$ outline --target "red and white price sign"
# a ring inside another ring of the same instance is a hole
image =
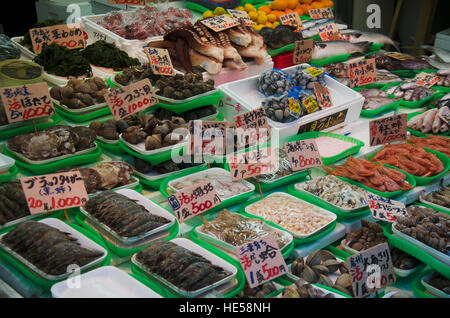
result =
[[[238,21],[244,21],[245,25],[250,26],[250,27],[254,25],[253,21],[251,20],[246,11],[228,9],[229,14],[235,19]]]
[[[229,126],[229,122],[225,121],[209,121],[195,120],[189,122],[189,146],[187,149],[187,154],[201,155],[202,154],[224,154],[226,145],[226,131]]]
[[[407,114],[401,114],[392,116],[379,119],[372,120],[369,122],[370,146],[375,146],[400,140],[406,140],[407,134]]]
[[[237,137],[238,141],[238,145],[245,145],[249,144],[258,143],[267,139],[270,138],[270,130],[267,119],[266,113],[264,107],[260,107],[260,108],[241,114],[235,116],[234,119]]]
[[[356,298],[361,298],[372,294],[377,290],[381,289],[391,284],[394,284],[396,280],[391,256],[388,243],[382,243],[359,253],[349,256],[346,262],[348,266],[352,285],[353,293]]]
[[[146,4],[146,0],[107,0],[108,5],[109,4],[124,5],[128,5],[145,6]]]
[[[38,176],[21,178],[20,180],[28,205],[31,214],[36,214],[65,209],[83,206],[88,201],[88,196],[82,176],[79,171],[72,171],[64,173],[60,173]]]
[[[275,173],[279,168],[279,161],[274,151],[271,151],[271,148],[264,148],[262,149],[257,149],[242,153],[230,155],[227,158],[227,160],[233,181],[238,181],[243,179],[247,179],[253,177],[264,174],[268,174]]]
[[[303,170],[317,166],[322,166],[323,164],[317,145],[314,139],[309,139],[305,140],[301,140],[290,142],[285,143],[285,151],[289,160],[292,170],[295,171]]]
[[[41,83],[33,84],[29,84],[21,86],[9,87],[0,88],[1,99],[4,106],[5,111],[9,123],[18,122],[37,118],[50,116],[55,113],[52,100],[49,91],[47,83],[43,82]]]
[[[278,244],[272,233],[248,243],[242,245],[236,248],[235,253],[238,257],[242,268],[245,273],[246,279],[250,288],[254,288],[264,283],[272,280],[287,273],[287,267]]]
[[[417,85],[425,87],[430,88],[436,84],[438,81],[439,83],[440,78],[432,74],[426,73],[427,72],[423,72],[419,74],[410,82],[416,83]]]
[[[155,48],[149,47],[145,49],[147,57],[152,68],[154,74],[171,76],[175,76],[174,68],[173,67],[169,53],[167,49]]]
[[[382,197],[371,193],[366,193],[366,198],[370,211],[371,209],[372,216],[376,219],[392,223],[396,221],[396,216],[408,216],[407,210],[404,203],[387,198]]]
[[[30,29],[29,33],[30,33],[31,40],[33,47],[34,53],[38,54],[41,53],[44,44],[48,44],[55,43],[61,46],[64,46],[70,49],[83,48],[86,46],[85,32],[79,23],[76,23],[72,25],[58,25],[46,27]]]
[[[337,23],[330,23],[326,25],[318,28],[319,35],[323,42],[324,41],[331,41],[342,40],[342,36],[336,24]]]
[[[384,55],[385,55],[398,60],[413,60],[414,58],[414,57],[409,55],[398,52],[385,52]]]
[[[200,22],[202,23],[209,28],[216,32],[219,32],[238,25],[240,24],[234,19],[233,18],[226,15],[221,15],[219,16],[213,17],[201,20]]]
[[[210,180],[206,180],[191,187],[182,189],[175,194],[168,197],[168,201],[180,224],[211,209],[216,206],[221,204],[221,200]]]
[[[313,52],[314,41],[313,39],[309,39],[307,40],[295,41],[295,46],[293,56],[293,63],[296,64],[307,63],[311,61]]]
[[[314,82],[314,91],[318,101],[319,106],[323,108],[327,108],[332,106],[333,104],[332,102],[330,93],[327,87],[318,83]]]
[[[376,64],[374,57],[373,59],[363,60],[356,62],[348,64],[348,72],[350,84],[351,88],[359,86],[362,86],[374,83],[377,81]]]
[[[105,94],[105,99],[113,115],[116,120],[121,120],[137,112],[139,112],[157,104],[158,103],[158,99],[148,78],[124,87],[111,89],[109,93]]]
[[[319,8],[317,9],[311,9],[309,10],[309,14],[312,19],[332,19],[335,17],[331,8]]]
[[[292,13],[285,14],[280,16],[280,20],[283,25],[287,25],[292,26],[296,28],[295,32],[301,31],[304,28],[302,22],[298,13],[296,12],[290,12]]]

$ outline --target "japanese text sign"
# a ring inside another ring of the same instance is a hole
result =
[[[149,47],[145,49],[147,57],[152,68],[154,74],[160,75],[175,76],[174,70],[171,59],[169,53],[167,49],[155,48]]]
[[[348,109],[346,109],[337,112],[306,124],[300,126],[296,134],[306,133],[304,132],[321,131],[339,125],[345,122],[348,113]]]
[[[396,282],[393,266],[388,243],[383,243],[351,256],[347,257],[347,263],[352,284],[353,292],[356,298],[364,297],[372,294],[377,290],[385,287]]]
[[[295,64],[308,63],[312,58],[313,49],[314,43],[314,39],[310,39],[308,40],[295,41],[295,46],[293,56],[293,63]]]
[[[436,84],[440,79],[439,77],[432,74],[426,73],[427,72],[423,72],[419,74],[410,82],[413,82],[420,86],[424,86],[425,87],[430,88]]]
[[[277,157],[274,151],[270,151],[272,148],[264,148],[260,149],[255,149],[248,152],[230,155],[227,158],[227,160],[233,181],[238,181],[240,180],[258,176],[258,175],[275,173],[279,168],[279,162]]]
[[[407,216],[408,214],[404,203],[387,198],[382,197],[371,193],[366,193],[366,199],[369,207],[374,218],[379,220],[386,221],[392,223],[396,221],[396,216]]]
[[[312,66],[310,67],[305,69],[304,71],[308,73],[311,77],[315,77],[324,73],[323,70],[320,69],[316,67]]]
[[[206,180],[191,187],[182,189],[175,194],[168,197],[168,201],[179,222],[182,223],[190,219],[207,211],[216,206],[221,204],[221,200],[217,194],[210,180]]]
[[[289,160],[292,170],[295,171],[303,170],[317,166],[322,166],[323,164],[317,145],[314,139],[308,139],[306,140],[300,140],[292,142],[287,142],[285,145],[285,151]]]
[[[303,25],[298,13],[296,12],[292,12],[280,16],[280,20],[283,25],[288,25],[296,28],[295,32],[297,32],[303,30]]]
[[[235,19],[238,21],[242,20],[243,22],[244,20],[245,25],[249,26],[253,26],[254,24],[253,22],[248,15],[247,11],[237,10],[228,9],[229,14]]]
[[[1,99],[5,110],[8,121],[10,123],[33,119],[52,115],[55,112],[54,109],[52,100],[50,96],[47,83],[43,82],[44,83],[30,84],[20,86],[0,88]]]
[[[398,60],[410,60],[414,59],[414,57],[398,52],[385,52],[384,55],[385,55]]]
[[[155,105],[158,103],[158,99],[155,94],[153,88],[149,79],[145,79],[124,87],[111,89],[109,93],[105,94],[105,99],[113,115],[116,120],[121,120],[126,117]]]
[[[146,4],[146,0],[107,0],[108,5],[109,4],[124,5],[128,5],[145,6]]]
[[[341,40],[342,38],[337,26],[335,23],[330,23],[326,25],[318,28],[319,35],[323,42],[324,41],[332,41]]]
[[[189,132],[190,136],[189,143],[190,147],[187,148],[187,153],[196,155],[197,154],[221,154],[225,153],[226,139],[226,131],[229,125],[228,121],[209,121],[195,120],[189,122]]]
[[[407,136],[407,114],[401,114],[392,116],[374,120],[369,121],[370,142],[370,146],[376,146],[382,144],[388,143],[399,140],[405,140]]]
[[[375,59],[371,59],[367,60],[362,60],[358,62],[350,63],[348,65],[348,72],[350,84],[350,87],[354,87],[366,85],[374,83],[377,81],[376,64]]]
[[[332,106],[333,104],[332,102],[330,93],[327,87],[318,83],[315,82],[313,83],[314,87],[314,91],[318,101],[319,106],[323,108],[327,108]]]
[[[268,234],[268,235],[237,247],[235,252],[239,259],[241,266],[245,273],[246,279],[250,288],[254,288],[279,276],[284,275],[287,271],[287,266],[282,256],[281,251],[275,238],[272,234]]]
[[[86,46],[85,34],[80,24],[76,23],[72,25],[58,25],[46,27],[30,29],[30,35],[33,47],[34,53],[38,54],[41,53],[44,44],[50,44],[55,43],[61,46],[64,46],[70,49],[83,48]]]
[[[35,214],[83,206],[88,201],[88,196],[83,179],[79,171],[71,171],[64,173],[60,173],[38,176],[21,178],[20,180],[28,205],[31,214]]]
[[[263,141],[265,137],[270,138],[270,132],[265,110],[263,106],[259,108],[242,114],[237,115],[234,117],[235,127],[237,130],[238,145],[243,145],[252,144],[256,142]]]
[[[239,23],[234,19],[233,18],[226,15],[221,15],[219,16],[213,17],[201,20],[200,22],[202,23],[209,28],[216,32],[219,32],[238,25]]]
[[[309,10],[309,14],[312,19],[332,19],[335,17],[331,8],[319,8],[317,9],[311,9]]]

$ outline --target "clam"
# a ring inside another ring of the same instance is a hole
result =
[[[319,280],[318,279],[317,283],[322,285],[331,287],[333,286],[333,282],[330,280],[328,276],[321,274],[320,273]]]
[[[343,288],[347,288],[347,289],[352,287],[351,279],[349,274],[347,273],[343,273],[345,274],[341,274],[337,279],[335,283],[336,286],[339,286]]]
[[[341,263],[339,261],[330,259],[325,261],[321,264],[327,267],[329,271],[329,273],[333,273],[337,271],[338,270]]]
[[[291,271],[293,275],[300,276],[302,271],[303,271],[304,265],[304,259],[301,257],[300,257],[293,261],[293,262],[291,265]]]
[[[308,256],[306,260],[306,264],[309,266],[313,266],[318,265],[321,263],[321,250],[316,250]]]
[[[330,273],[328,267],[324,265],[314,265],[316,266],[312,266],[312,268],[315,272],[319,274],[328,275]]]
[[[305,265],[301,275],[301,277],[310,283],[314,283],[317,281],[318,277],[318,276],[314,271],[312,268],[307,265]]]
[[[334,254],[327,250],[321,250],[321,258],[322,262],[323,262],[327,260],[336,260],[336,258]]]
[[[334,285],[333,288],[342,292],[350,296],[353,296],[353,293],[351,289],[344,288],[338,285]]]
[[[300,298],[300,296],[296,288],[295,289],[295,285],[291,285],[286,287],[285,288],[282,293],[282,296],[285,298]]]
[[[344,262],[342,262],[339,266],[339,270],[341,274],[348,273],[349,271],[346,263]]]

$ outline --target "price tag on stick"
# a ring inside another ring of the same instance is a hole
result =
[[[31,214],[36,214],[65,209],[83,206],[88,201],[88,196],[82,176],[79,171],[72,171],[64,173],[60,173],[38,176],[21,178],[20,180],[28,205]]]
[[[43,82],[41,83],[33,84],[29,84],[21,86],[9,87],[0,88],[1,99],[5,110],[8,121],[10,123],[50,116],[55,113],[52,100],[49,91],[47,83]]]
[[[146,6],[146,0],[107,0],[107,4],[126,5],[144,6]]]
[[[226,131],[230,124],[226,121],[209,121],[195,120],[189,122],[189,146],[187,149],[187,154],[201,155],[202,154],[224,154],[226,145]]]
[[[439,83],[440,78],[432,74],[426,73],[427,72],[423,72],[419,74],[410,82],[416,83],[417,85],[425,87],[430,88],[436,84],[438,81]]]
[[[139,112],[157,104],[158,103],[158,99],[148,78],[140,81],[121,88],[113,88],[105,95],[105,99],[113,115],[116,120],[121,120],[137,112]]]
[[[342,40],[342,35],[341,35],[337,26],[335,23],[330,23],[326,25],[318,28],[319,35],[323,42],[324,41],[331,41]]]
[[[206,180],[191,187],[183,188],[175,194],[168,197],[168,201],[180,224],[211,209],[216,206],[221,204],[221,200],[210,180]]]
[[[85,34],[82,27],[80,23],[76,23],[70,26],[65,24],[39,28],[29,29],[30,36],[33,47],[34,53],[38,54],[41,53],[44,44],[48,44],[55,43],[61,46],[64,46],[70,49],[83,48],[86,46]]]
[[[247,152],[230,155],[227,158],[227,160],[233,181],[237,181],[264,174],[268,174],[276,172],[279,168],[279,162],[277,157],[273,151],[268,147],[263,149],[257,149]]]
[[[311,61],[313,52],[314,40],[311,39],[307,40],[295,41],[295,45],[293,57],[293,63],[296,64],[307,63]]]
[[[378,290],[395,283],[396,279],[388,243],[383,243],[359,253],[352,255],[348,257],[346,263],[348,267],[352,285],[353,293],[356,298],[360,298],[371,295]]]
[[[317,145],[314,139],[308,139],[306,140],[301,140],[290,142],[285,143],[285,151],[290,163],[291,167],[293,171],[298,171],[311,168],[317,166],[322,166],[323,164]]]
[[[362,60],[358,62],[350,63],[348,65],[348,72],[350,84],[350,87],[362,86],[374,83],[377,81],[376,64],[375,59],[370,59],[368,60]]]
[[[280,20],[283,25],[287,25],[295,27],[297,29],[293,32],[298,32],[302,30],[303,30],[303,25],[298,13],[296,12],[293,12],[283,15],[280,16]]]
[[[145,49],[147,57],[152,68],[154,74],[160,75],[175,76],[174,68],[173,67],[169,53],[167,49],[155,48],[149,47]]]
[[[309,14],[312,19],[332,19],[335,17],[331,8],[319,8],[317,9],[311,9],[309,10]]]
[[[258,143],[270,137],[270,131],[265,110],[264,107],[260,107],[260,108],[235,116],[234,119],[238,144],[244,146],[248,144]]]
[[[415,58],[412,56],[408,55],[398,52],[385,52],[384,55],[385,55],[398,60],[412,60]]]
[[[219,16],[213,17],[201,20],[199,21],[209,28],[216,32],[219,32],[238,25],[240,24],[234,19],[233,18],[226,15],[221,15]]]
[[[392,223],[396,221],[396,216],[407,216],[408,214],[404,203],[387,198],[382,197],[371,193],[366,193],[366,199],[369,207],[374,218],[379,220],[386,221]]]
[[[253,22],[248,15],[247,11],[237,10],[228,9],[229,14],[235,19],[238,21],[244,21],[245,25],[252,27],[254,24]]]
[[[400,140],[406,140],[407,134],[407,114],[401,114],[392,116],[379,119],[372,120],[369,122],[370,144],[371,147]]]
[[[314,82],[314,91],[318,101],[319,106],[323,108],[327,108],[333,106],[330,93],[327,87],[318,83]]]

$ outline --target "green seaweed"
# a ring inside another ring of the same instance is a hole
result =
[[[113,68],[114,70],[119,71],[123,69],[131,66],[140,65],[139,60],[135,58],[131,58],[127,53],[119,49],[115,44],[106,42],[103,40],[94,43],[86,47],[81,53],[84,58],[88,60],[90,64],[97,66],[109,68]]]

